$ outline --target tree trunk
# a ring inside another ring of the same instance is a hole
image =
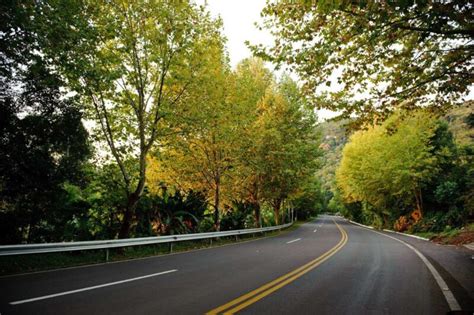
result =
[[[254,210],[254,214],[255,226],[258,227],[262,227],[261,209],[260,202],[258,196],[259,187],[258,186],[258,176],[253,182],[251,188],[249,192],[249,197],[250,203],[251,203]]]
[[[384,227],[386,228],[390,228],[390,219],[388,215],[386,214],[382,214],[383,219],[384,223]]]
[[[125,209],[124,216],[119,234],[119,239],[127,238],[129,237],[133,219],[135,214],[135,210],[139,200],[139,196],[137,194],[133,193],[128,196],[127,204]]]
[[[127,238],[129,237],[132,225],[135,215],[135,210],[144,190],[146,177],[146,169],[147,165],[146,160],[146,155],[148,151],[142,148],[142,151],[140,155],[140,175],[138,183],[136,188],[133,193],[128,193],[127,204],[125,210],[124,217],[121,228],[119,234],[119,238]]]
[[[280,225],[280,212],[281,202],[280,200],[276,200],[273,204],[273,206],[275,222],[276,225]]]
[[[220,230],[219,210],[220,194],[220,183],[219,179],[216,179],[216,184],[214,202],[214,206],[215,210],[214,215],[214,220],[215,230],[218,231]]]
[[[254,206],[253,204],[254,209],[254,213],[255,225],[258,227],[262,227],[261,220],[261,214],[260,203],[258,202],[254,202]]]
[[[422,196],[421,189],[417,188],[415,188],[415,194],[416,206],[417,210],[419,210],[422,215],[423,213],[423,200]]]

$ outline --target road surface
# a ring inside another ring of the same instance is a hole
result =
[[[393,234],[376,232],[352,224],[341,218],[321,215],[316,221],[305,224],[293,231],[277,236],[228,246],[136,260],[0,278],[0,314],[206,314],[230,313],[249,314],[445,314],[454,309],[474,310],[474,261],[469,250],[442,246]]]

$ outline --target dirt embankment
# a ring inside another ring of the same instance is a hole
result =
[[[460,245],[472,243],[474,242],[474,231],[468,231],[462,231],[457,234],[453,236],[441,236],[443,235],[436,236],[431,239],[431,241],[442,244],[455,245]]]

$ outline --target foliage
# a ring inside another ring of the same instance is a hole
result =
[[[242,202],[233,202],[233,211],[229,211],[224,214],[222,218],[221,225],[222,230],[232,230],[249,228],[254,226],[254,222],[252,216],[253,209],[251,204]]]
[[[300,220],[306,220],[310,218],[315,216],[323,210],[327,208],[326,204],[326,200],[323,195],[323,190],[320,183],[314,178],[309,181],[303,185],[298,194],[294,196],[291,202],[297,218]]]
[[[279,223],[279,209],[283,201],[295,194],[304,182],[312,175],[316,168],[315,159],[319,154],[319,134],[315,128],[316,118],[313,111],[309,109],[299,94],[296,83],[285,76],[279,86],[280,92],[273,95],[267,92],[259,106],[262,113],[258,120],[261,138],[261,145],[259,149],[265,160],[262,177],[264,181],[263,192],[264,198],[272,204],[275,214],[276,222]]]
[[[186,120],[186,129],[172,137],[168,146],[156,153],[157,159],[150,159],[149,183],[163,181],[180,190],[192,188],[206,192],[207,197],[214,209],[214,225],[219,228],[219,215],[226,215],[227,225],[236,227],[242,224],[227,223],[241,220],[238,213],[230,214],[229,212],[241,212],[240,208],[235,206],[244,204],[253,209],[255,225],[260,225],[260,207],[263,202],[271,203],[275,211],[275,221],[280,222],[280,208],[287,199],[296,194],[305,181],[316,168],[315,159],[318,155],[319,135],[315,128],[316,119],[313,112],[304,101],[295,82],[285,76],[278,85],[259,59],[244,60],[233,73],[229,73],[220,63],[221,57],[209,68],[214,70],[211,81],[202,81],[202,84],[212,84],[216,80],[224,86],[232,86],[237,90],[214,89],[213,93],[202,94],[198,99],[206,99],[209,103],[196,107],[196,112],[191,108],[187,114],[191,118]]]
[[[219,40],[219,23],[213,20],[203,7],[199,7],[184,0],[178,3],[163,1],[130,1],[120,2],[71,0],[59,3],[43,3],[37,11],[38,29],[42,39],[43,52],[52,60],[52,64],[67,81],[69,88],[78,93],[89,114],[89,118],[94,120],[98,129],[96,134],[105,142],[122,175],[127,201],[122,207],[124,213],[119,237],[127,237],[134,222],[136,206],[144,191],[147,164],[146,156],[174,123],[174,114],[186,105],[189,90],[199,87],[196,72],[201,67],[200,62],[209,45]],[[125,161],[133,161],[129,166]]]
[[[474,101],[467,101],[462,106],[451,109],[445,116],[445,118],[449,125],[449,129],[452,133],[454,137],[457,144],[463,146],[472,144],[474,137]]]
[[[246,59],[231,70],[226,52],[221,20],[212,18],[205,5],[200,6],[191,1],[101,1],[77,0],[55,1],[11,1],[1,3],[0,54],[0,147],[0,242],[5,243],[88,240],[196,232],[279,224],[288,220],[289,208],[293,207],[300,217],[309,217],[326,207],[328,196],[315,174],[319,166],[321,136],[312,104],[308,102],[299,85],[287,75],[277,78],[258,57]]]
[[[422,201],[421,190],[428,181],[435,176],[439,170],[438,161],[440,157],[433,154],[431,140],[434,135],[436,127],[436,120],[431,116],[423,112],[418,113],[405,117],[400,113],[393,116],[380,126],[371,126],[365,131],[359,131],[352,135],[349,142],[344,149],[341,164],[336,174],[338,185],[343,193],[344,198],[349,201],[365,201],[379,209],[385,209],[394,203],[394,199],[404,200],[406,206],[415,206],[422,210]]]
[[[344,149],[341,163],[336,175],[338,187],[340,188],[345,203],[361,202],[363,207],[351,214],[366,223],[383,220],[382,226],[391,227],[393,221],[397,230],[422,231],[440,231],[447,225],[453,224],[457,226],[464,223],[469,213],[469,204],[472,193],[472,182],[469,175],[472,171],[472,160],[470,151],[458,146],[446,122],[423,111],[412,113],[396,113],[379,126],[370,126],[365,130],[354,133]],[[341,212],[347,210],[347,204],[342,204],[334,197],[329,206]]]
[[[223,40],[207,47],[208,54],[201,60],[202,68],[197,75],[200,79],[200,88],[189,92],[189,98],[186,110],[178,114],[180,117],[174,128],[176,132],[167,138],[167,145],[165,149],[161,148],[154,153],[155,161],[151,161],[150,177],[156,178],[180,189],[193,189],[205,192],[208,200],[214,209],[214,222],[216,230],[219,230],[219,217],[223,205],[229,202],[224,198],[229,196],[228,185],[229,173],[231,169],[234,145],[238,135],[236,131],[238,127],[238,109],[228,102],[230,73],[224,51]]]
[[[464,213],[458,209],[452,209],[447,212],[442,211],[432,212],[427,215],[417,224],[412,226],[410,232],[440,232],[448,230],[452,227],[458,226],[462,226],[465,222],[465,213]]]
[[[320,178],[324,189],[328,191],[332,191],[336,189],[335,176],[336,169],[340,162],[342,155],[342,150],[348,139],[348,131],[347,127],[348,121],[326,121],[319,124],[322,135],[321,145],[319,147],[323,153],[320,159],[321,161],[321,166],[317,171],[318,178]]]
[[[433,1],[367,1],[361,2],[317,0],[309,1],[280,0],[268,2],[262,13],[264,20],[261,27],[269,29],[275,38],[273,46],[267,47],[260,45],[251,46],[255,54],[279,64],[284,64],[296,72],[303,81],[306,94],[315,101],[317,106],[340,111],[346,119],[355,113],[358,121],[371,119],[375,116],[385,117],[396,108],[410,109],[429,106],[432,110],[444,109],[451,104],[459,104],[473,82],[472,65],[474,33],[472,29],[472,4],[463,0]]]
[[[64,96],[60,89],[62,81],[46,67],[43,56],[33,54],[38,48],[38,42],[32,31],[32,26],[29,17],[33,9],[30,3],[19,3],[15,1],[9,1],[1,4],[1,13],[2,24],[0,34],[0,169],[0,243],[11,243],[64,240],[69,239],[66,222],[83,213],[84,209],[64,206],[64,202],[68,197],[66,182],[81,185],[87,184],[83,177],[86,161],[90,154],[88,134],[81,122],[83,115],[76,99]]]
[[[233,92],[231,95],[231,102],[241,109],[237,119],[240,122],[236,145],[238,149],[235,152],[235,163],[233,170],[234,185],[233,194],[235,194],[234,199],[238,199],[251,204],[254,211],[254,218],[256,226],[262,226],[261,208],[264,201],[263,194],[263,168],[266,161],[260,150],[262,136],[258,127],[258,121],[259,117],[262,113],[258,109],[258,105],[264,97],[266,92],[273,85],[275,79],[273,75],[264,65],[262,59],[250,58],[241,61],[237,66],[233,76]]]
[[[65,233],[63,223],[83,210],[65,207],[62,203],[67,196],[67,192],[63,186],[64,182],[74,182],[78,184],[84,184],[81,177],[84,160],[89,155],[89,149],[87,141],[87,134],[81,123],[81,115],[75,107],[67,105],[61,110],[54,113],[35,114],[27,115],[20,120],[13,111],[16,104],[7,99],[1,102],[0,107],[1,124],[0,157],[0,213],[1,231],[0,242],[5,243],[16,243],[24,241],[54,240],[63,239]],[[75,137],[70,136],[75,133]]]
[[[205,212],[207,208],[207,204],[203,195],[194,191],[190,191],[185,195],[176,190],[173,195],[165,191],[161,197],[157,196],[150,196],[151,206],[139,209],[138,215],[143,220],[139,220],[139,224],[150,227],[144,231],[152,235],[161,234],[167,235],[170,234],[181,234],[191,232],[198,232],[199,223],[205,216]],[[139,215],[143,212],[143,215]]]

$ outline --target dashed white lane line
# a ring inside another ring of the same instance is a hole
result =
[[[312,232],[317,232],[317,229],[316,229]]]
[[[68,291],[58,293],[49,295],[41,296],[39,297],[22,300],[11,302],[8,304],[12,305],[16,305],[33,302],[41,300],[48,299],[61,296],[73,294],[85,291],[111,286],[120,284],[139,280],[143,279],[157,276],[170,273],[178,271],[176,269],[161,272],[133,278],[123,280],[94,286]]]
[[[286,244],[288,244],[299,241],[302,239],[300,238],[296,239],[286,242],[288,243]]]

